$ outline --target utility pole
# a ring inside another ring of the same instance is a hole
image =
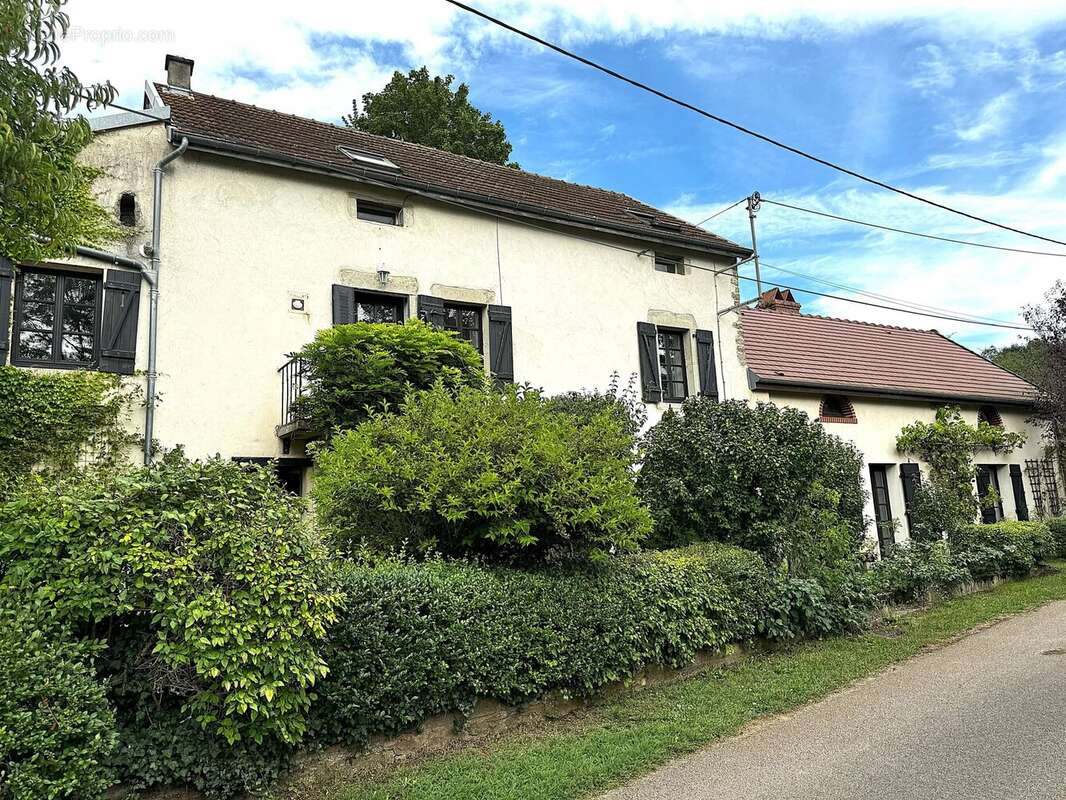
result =
[[[755,191],[747,199],[747,208],[750,226],[755,274],[758,296],[761,298],[763,290],[762,290],[760,266],[756,236],[755,221],[757,212],[761,204],[761,197],[759,192]]]

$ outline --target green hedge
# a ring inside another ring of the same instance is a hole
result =
[[[1066,558],[1066,517],[1060,517],[1047,520],[1046,523],[1049,529],[1052,539],[1053,554],[1059,558]]]
[[[908,603],[924,600],[932,593],[945,594],[961,585],[974,580],[969,570],[958,561],[945,541],[929,542],[913,541],[893,548],[890,557],[881,559],[872,566],[869,575],[869,587],[874,596],[883,603]]]
[[[436,713],[468,710],[478,696],[516,705],[556,688],[576,697],[586,695],[647,665],[683,666],[698,652],[753,637],[771,585],[766,568],[757,555],[732,547],[708,545],[679,550],[620,557],[593,568],[543,571],[496,569],[439,560],[417,563],[389,560],[375,566],[350,566],[343,580],[348,602],[330,633],[326,659],[331,671],[317,687],[319,699],[312,710],[312,729],[327,740],[363,744],[369,735],[402,731]]]
[[[996,577],[1023,577],[1029,574],[1034,567],[1045,562],[1053,552],[1051,532],[1044,522],[1003,521],[995,524],[978,524],[965,526],[950,535],[949,544],[959,565],[969,570],[973,578],[980,580]]]

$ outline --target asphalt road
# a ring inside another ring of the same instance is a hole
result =
[[[745,734],[714,744],[607,795],[604,800],[689,800],[719,798],[734,800],[844,799],[853,800],[1066,800],[1066,602],[1059,602],[1000,623],[942,649],[926,653],[797,712],[758,725]]]

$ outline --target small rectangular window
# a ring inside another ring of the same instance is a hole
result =
[[[662,256],[656,256],[655,261],[655,270],[661,272],[672,274],[677,274],[681,275],[685,274],[685,269],[683,261],[679,259]]]
[[[443,303],[444,311],[444,328],[457,333],[459,337],[472,345],[479,353],[483,353],[482,336],[482,311],[481,307],[471,305],[448,303]]]
[[[357,218],[364,221],[397,226],[402,224],[401,208],[362,200],[357,200]]]
[[[98,275],[30,270],[22,270],[19,274],[15,310],[15,323],[13,327],[13,362],[31,366],[76,367],[92,364],[96,359],[101,293],[101,281]]]
[[[402,298],[381,294],[355,292],[354,298],[355,322],[382,323],[403,323],[404,302]]]
[[[688,396],[687,375],[684,347],[684,331],[658,328],[658,342],[661,392],[663,400],[667,402],[682,402]]]

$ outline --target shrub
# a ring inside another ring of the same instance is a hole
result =
[[[543,558],[550,555],[596,555],[635,548],[650,528],[650,518],[635,495],[631,473],[633,442],[610,412],[605,411],[579,425],[571,415],[557,413],[534,391],[508,387],[497,393],[465,388],[454,395],[438,384],[433,390],[410,395],[394,414],[375,412],[357,429],[336,435],[330,448],[319,453],[314,493],[319,517],[340,542],[351,546],[363,540],[380,552],[392,551],[407,541],[420,551],[436,549],[448,555],[477,554],[497,558]]]
[[[955,559],[947,544],[942,541],[926,543],[916,542],[894,546],[890,555],[873,564],[868,577],[870,591],[881,603],[908,603],[922,601],[932,594],[947,594],[957,587],[973,580],[970,571]]]
[[[529,571],[431,559],[417,564],[392,558],[375,566],[352,565],[344,577],[347,603],[329,636],[329,674],[319,686],[319,700],[313,708],[313,725],[322,738],[362,744],[371,734],[399,732],[437,713],[468,710],[479,696],[517,705],[557,688],[572,696],[584,696],[649,664],[681,667],[697,653],[754,636],[756,615],[765,602],[769,576],[757,555],[731,547],[705,545],[689,549],[617,557],[595,565]]]
[[[35,372],[0,365],[0,405],[5,411],[0,417],[0,498],[7,494],[16,480],[35,469],[61,474],[71,472],[82,459],[114,464],[134,438],[123,430],[123,423],[135,390],[124,390],[116,376],[86,371]]]
[[[638,377],[634,372],[625,388],[619,389],[619,373],[612,372],[607,390],[602,393],[598,390],[565,392],[549,399],[552,408],[562,413],[570,414],[576,417],[581,425],[597,418],[601,412],[606,411],[614,415],[626,433],[635,438],[644,427],[648,417],[647,407],[642,399],[636,383]]]
[[[352,429],[365,419],[370,410],[400,403],[410,391],[429,388],[439,381],[450,390],[463,386],[482,386],[485,381],[482,357],[473,347],[450,332],[435,329],[417,320],[410,320],[403,325],[360,323],[336,326],[320,330],[312,341],[296,354],[305,364],[305,395],[296,402],[297,412],[326,436],[335,429]]]
[[[67,640],[62,633],[24,611],[12,610],[10,597],[0,604],[0,742],[0,798],[7,800],[51,800],[55,798],[100,799],[113,780],[106,763],[115,745],[114,718],[106,699],[104,687],[96,680],[90,659],[97,649],[93,643]]]
[[[773,563],[788,562],[794,569],[806,560],[809,570],[841,558],[845,552],[853,559],[864,542],[862,470],[862,458],[855,448],[830,435],[801,411],[760,403],[753,408],[740,401],[718,403],[706,397],[686,400],[681,413],[668,412],[645,436],[645,456],[638,480],[638,491],[651,509],[655,522],[654,545],[665,546],[708,540],[728,542],[755,550]]]
[[[1052,552],[1052,539],[1048,526],[1041,522],[1002,521],[994,524],[976,524],[964,526],[950,535],[949,542],[958,562],[969,570],[975,579],[984,579],[996,577],[1023,577],[1028,575],[1034,567],[1045,562]]]
[[[312,684],[326,671],[316,648],[337,602],[324,547],[305,525],[302,505],[279,489],[268,470],[247,468],[221,459],[200,463],[171,459],[150,468],[86,473],[51,485],[33,480],[0,508],[0,589],[21,591],[44,614],[102,636],[117,647],[111,651],[116,685],[150,676],[157,704],[175,703],[200,724],[230,740],[271,736],[290,741],[300,738]]]
[[[787,640],[799,638],[817,638],[860,631],[867,627],[869,609],[873,604],[873,599],[860,573],[854,571],[827,579],[797,578],[784,575],[778,576],[774,582],[767,603],[759,618],[759,632],[770,640]]]
[[[1053,554],[1059,558],[1066,558],[1066,517],[1061,517],[1045,520],[1052,538],[1052,548]]]

